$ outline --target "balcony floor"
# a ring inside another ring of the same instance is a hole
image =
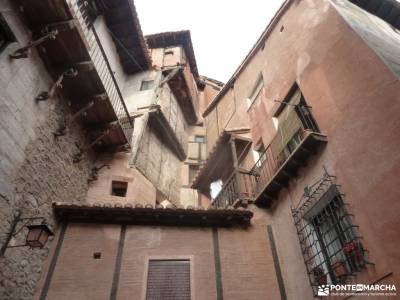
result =
[[[82,26],[83,21],[73,14],[74,9],[78,10],[77,1],[70,8],[65,0],[45,0],[39,1],[21,0],[26,20],[33,33],[34,39],[43,36],[41,30],[46,27],[50,30],[58,30],[55,40],[47,40],[37,47],[38,53],[55,82],[66,69],[73,67],[79,72],[76,77],[65,77],[62,83],[62,88],[58,88],[56,92],[61,92],[70,102],[72,114],[76,112],[100,95],[105,95],[104,101],[95,101],[94,105],[87,111],[85,115],[78,118],[78,122],[83,124],[85,128],[89,130],[103,127],[107,128],[112,123],[119,119],[112,103],[116,103],[116,93],[110,94],[109,91],[115,89],[105,63],[95,40],[90,31]],[[115,126],[108,136],[101,141],[101,145],[123,145],[129,142],[122,129]],[[90,136],[96,137],[98,130],[92,130]]]

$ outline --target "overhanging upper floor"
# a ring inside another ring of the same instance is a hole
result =
[[[130,1],[114,1],[106,10],[98,8],[95,1],[56,0],[34,1],[21,0],[21,3],[27,23],[33,34],[33,41],[28,46],[36,46],[41,57],[55,82],[48,90],[37,95],[36,100],[41,101],[49,99],[62,87],[62,93],[70,102],[73,115],[69,120],[79,120],[88,131],[91,140],[88,147],[112,147],[129,143],[132,135],[133,121],[128,112],[115,75],[96,27],[94,21],[100,11],[111,15],[123,5],[129,5]],[[13,59],[20,59],[26,57],[26,51],[22,48],[14,53]],[[66,124],[57,129],[56,135],[64,135]],[[148,48],[143,48],[141,53],[136,53],[138,62],[145,54]],[[118,19],[116,15],[107,17],[109,22]],[[109,32],[114,39],[118,39],[116,34],[109,28]],[[150,63],[144,58],[143,67],[147,67]],[[129,11],[130,17],[134,19],[133,8]],[[135,32],[138,27],[132,27],[130,31]],[[140,31],[136,31],[137,36],[142,35]]]

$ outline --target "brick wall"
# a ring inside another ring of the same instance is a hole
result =
[[[192,299],[205,300],[217,298],[216,258],[220,260],[223,298],[231,300],[252,299],[280,299],[272,256],[266,228],[265,214],[254,207],[257,216],[250,228],[219,228],[217,234],[210,228],[178,227],[172,226],[142,226],[128,225],[126,228],[119,273],[115,273],[118,248],[120,241],[121,226],[117,225],[70,223],[67,228],[55,269],[52,274],[47,298],[60,300],[65,299],[109,299],[113,283],[118,276],[117,299],[145,299],[147,278],[148,259],[189,259],[191,263],[191,275],[190,282]],[[44,277],[35,296],[37,300],[43,286]],[[101,259],[93,259],[94,252],[101,252]],[[214,253],[216,239],[218,236],[219,252]]]
[[[222,284],[224,293],[224,299],[236,300],[247,299],[280,299],[280,295],[277,283],[277,279],[269,240],[267,232],[267,226],[269,219],[268,215],[260,209],[253,207],[255,214],[252,221],[252,226],[244,230],[226,229],[222,228],[218,230],[221,261]]]
[[[75,143],[83,144],[84,140],[80,128],[74,125],[66,136],[54,140],[53,133],[61,119],[69,114],[65,99],[55,97],[45,102],[36,103],[34,99],[38,93],[49,88],[52,82],[34,50],[28,59],[9,60],[8,54],[27,43],[30,37],[16,12],[8,1],[0,1],[0,12],[9,24],[16,37],[18,42],[9,45],[0,55],[0,192],[0,240],[4,242],[16,209],[22,210],[22,217],[44,216],[52,227],[57,227],[52,215],[51,201],[81,201],[85,196],[87,188],[87,179],[91,165],[90,160],[86,158],[78,164],[72,164],[72,155],[78,151]],[[7,250],[4,258],[0,258],[0,299],[30,299],[42,270],[42,262],[47,256],[51,241],[43,250],[31,250],[27,248],[16,248]],[[24,242],[25,231],[21,233],[12,243]]]
[[[336,175],[350,211],[354,216],[353,223],[359,225],[363,244],[369,251],[369,260],[375,263],[350,280],[354,283],[372,283],[387,275],[392,283],[398,283],[399,256],[395,253],[398,248],[398,240],[395,233],[400,223],[398,214],[399,206],[398,175],[400,171],[400,162],[398,152],[399,124],[396,120],[400,110],[399,93],[400,87],[398,79],[370,46],[371,41],[365,41],[365,36],[360,35],[343,19],[328,1],[299,1],[291,4],[249,62],[235,80],[234,91],[236,102],[236,111],[228,126],[240,124],[241,116],[248,114],[254,143],[261,139],[266,147],[277,133],[271,118],[279,105],[273,100],[283,100],[295,82],[298,84],[323,134],[327,134],[328,144],[307,161],[307,166],[301,169],[286,189],[282,189],[277,200],[270,209],[268,222],[272,224],[277,237],[276,243],[287,291],[288,298],[311,299],[311,290],[290,208],[296,206],[304,192],[304,187],[312,185],[323,176],[323,166],[332,174]],[[247,111],[246,99],[252,91],[261,72],[265,86],[260,96]],[[225,113],[217,107],[206,117],[206,124],[216,123],[217,113]],[[209,149],[215,142],[215,128],[207,126],[207,138],[211,137]],[[389,47],[375,41],[375,47],[392,51],[397,48],[393,45]],[[232,97],[229,91],[220,101],[231,101]],[[353,22],[364,28],[363,20],[354,18]],[[376,34],[368,34],[369,39],[378,38]],[[365,13],[363,19],[372,15]],[[368,25],[379,22],[371,20]]]

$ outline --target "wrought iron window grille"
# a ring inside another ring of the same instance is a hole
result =
[[[338,284],[346,282],[350,276],[354,276],[368,265],[374,263],[369,262],[367,258],[368,250],[365,249],[361,241],[364,238],[358,234],[358,226],[353,224],[352,219],[353,215],[348,212],[347,208],[348,204],[344,200],[344,195],[340,191],[340,186],[336,184],[336,177],[331,175],[325,170],[323,177],[312,185],[305,188],[302,198],[299,204],[296,208],[292,208],[292,213],[309,279],[315,295],[317,294],[318,286],[329,284]]]

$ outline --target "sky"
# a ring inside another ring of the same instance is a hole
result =
[[[190,30],[198,68],[200,75],[204,75],[223,82],[227,82],[259,37],[284,0],[180,0],[134,0],[135,4],[144,35],[168,31]]]

